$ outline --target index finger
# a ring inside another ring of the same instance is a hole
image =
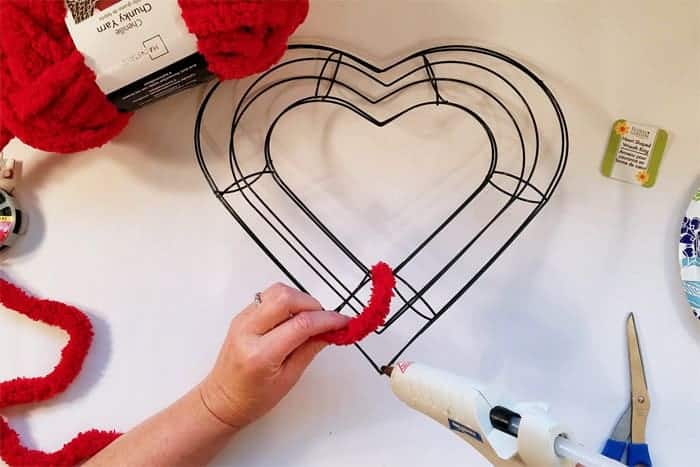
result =
[[[251,324],[254,331],[258,334],[264,334],[295,315],[300,312],[321,310],[322,306],[318,301],[309,295],[298,290],[278,282],[261,293],[261,302],[251,311]]]
[[[311,338],[319,334],[340,329],[347,325],[350,318],[333,311],[304,311],[296,315],[262,336],[264,349],[269,352],[274,361],[281,363],[295,350]]]

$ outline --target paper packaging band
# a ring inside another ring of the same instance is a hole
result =
[[[85,63],[96,73],[96,84],[121,111],[131,111],[161,98],[213,79],[213,74],[208,71],[204,57],[197,52],[196,37],[187,30],[177,0],[65,0],[67,8],[66,24],[77,49],[85,58]]]

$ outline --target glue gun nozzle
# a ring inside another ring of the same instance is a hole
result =
[[[391,377],[393,369],[393,368],[394,367],[386,365],[388,366],[382,366],[381,369],[382,374],[386,375],[389,377]]]

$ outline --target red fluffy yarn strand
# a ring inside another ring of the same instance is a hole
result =
[[[59,450],[51,453],[47,453],[37,450],[33,450],[22,446],[18,434],[12,430],[4,419],[0,417],[0,458],[11,467],[18,466],[72,466],[77,465],[93,456],[121,435],[119,433],[94,430],[90,430],[79,434]]]
[[[4,280],[0,279],[0,302],[5,306],[26,316],[33,320],[59,327],[69,333],[69,341],[62,350],[60,362],[48,375],[42,377],[26,378],[16,378],[10,381],[0,382],[0,408],[20,404],[45,400],[50,398],[66,389],[79,373],[92,341],[93,333],[90,321],[81,311],[74,307],[53,301],[37,299],[28,295],[17,287]]]
[[[0,383],[0,408],[45,400],[65,390],[77,376],[81,369],[93,338],[92,326],[87,316],[75,307],[54,301],[35,298],[5,280],[0,279],[0,301],[4,306],[28,317],[33,320],[59,327],[68,333],[69,341],[62,350],[60,361],[48,375],[41,377],[26,378],[22,377]],[[9,465],[73,465],[93,455],[120,435],[115,432],[107,432],[92,430],[80,434],[58,451],[49,453],[29,449],[23,446],[17,433],[12,429],[4,418],[0,417],[0,457]]]
[[[372,293],[369,303],[361,314],[351,319],[345,328],[335,331],[325,333],[318,336],[321,340],[338,345],[349,345],[360,341],[383,324],[388,314],[395,284],[395,278],[392,270],[386,263],[380,262],[371,268]]]
[[[119,112],[95,83],[95,73],[88,68],[69,35],[65,22],[66,8],[63,0],[0,0],[0,128],[0,150],[15,136],[30,146],[49,152],[70,153],[101,146],[118,134],[127,124],[131,114]],[[278,61],[285,51],[288,37],[304,20],[308,11],[308,0],[179,0],[182,16],[189,30],[197,36],[199,50],[206,59],[209,69],[221,79],[239,78],[263,71]]]

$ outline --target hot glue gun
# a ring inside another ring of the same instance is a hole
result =
[[[417,363],[403,362],[381,368],[383,373],[389,376],[392,390],[397,397],[410,407],[432,418],[449,429],[472,446],[493,465],[499,467],[579,467],[619,467],[624,465],[587,449],[573,440],[569,431],[549,416],[546,405],[534,403],[521,403],[511,404],[502,399],[492,400],[479,385],[462,377]]]

